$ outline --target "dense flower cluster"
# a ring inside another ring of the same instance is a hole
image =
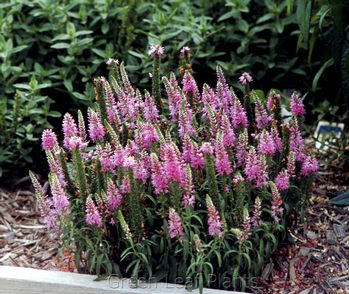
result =
[[[148,252],[165,254],[167,244],[174,243],[187,246],[194,234],[197,254],[205,254],[205,242],[222,242],[216,248],[230,244],[229,252],[249,248],[240,244],[264,238],[261,231],[270,234],[278,230],[285,219],[288,192],[295,198],[295,190],[289,191],[296,185],[309,184],[306,179],[319,168],[316,160],[307,154],[300,128],[304,107],[298,95],[293,94],[291,100],[292,119],[285,123],[281,117],[281,95],[273,91],[268,96],[267,106],[249,86],[253,79],[250,74],[244,72],[238,81],[245,86],[243,98],[239,99],[233,89],[229,87],[220,68],[217,69],[217,82],[214,88],[204,83],[201,90],[190,71],[184,71],[181,82],[172,74],[159,80],[159,59],[164,53],[163,47],[154,44],[148,52],[155,60],[152,93],[145,91],[144,95],[130,83],[123,64],[110,58],[107,62],[113,69],[111,79],[103,77],[95,79],[96,107],[88,109],[86,129],[84,117],[79,113],[77,122],[71,114],[65,114],[63,121],[63,145],[59,144],[56,134],[51,130],[45,130],[42,136],[42,146],[45,150],[50,168],[51,198],[46,195],[35,177],[31,174],[40,208],[48,227],[58,231],[75,226],[80,229],[86,226],[89,232],[99,232],[94,239],[104,246],[100,238],[106,238],[111,249],[106,256],[118,256],[121,247],[136,250],[133,243],[141,243],[149,240],[148,246],[156,246]],[[303,195],[299,193],[292,208],[304,202]],[[182,47],[181,54],[186,53],[190,48]],[[240,246],[237,250],[234,238],[238,239]],[[144,256],[145,250],[141,254],[133,252],[134,256]],[[160,238],[173,238],[170,243]],[[122,241],[114,241],[121,236],[126,238]],[[266,236],[264,243],[272,238]],[[171,253],[178,255],[179,249]]]

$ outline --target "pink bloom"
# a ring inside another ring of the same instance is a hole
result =
[[[192,141],[188,135],[187,134],[184,138],[183,143],[183,159],[187,162],[189,162],[192,167],[196,169],[200,169],[203,168],[204,164],[204,160],[202,152],[199,151],[196,143]]]
[[[185,54],[185,53],[190,51],[190,48],[187,46],[183,46],[180,51],[181,54]]]
[[[212,143],[207,142],[203,142],[201,147],[200,150],[204,155],[212,155],[214,150],[213,149],[212,145],[210,144]]]
[[[183,92],[187,94],[190,93],[195,94],[193,95],[198,95],[199,93],[197,85],[195,80],[191,74],[187,71],[186,71],[184,75],[182,83],[183,85]]]
[[[50,129],[45,129],[42,134],[42,145],[43,149],[47,149],[53,151],[55,145],[57,141],[57,137],[55,133]]]
[[[241,132],[237,141],[236,151],[237,163],[237,167],[241,167],[245,162],[247,156],[248,150],[248,136],[247,129],[244,129],[244,132]]]
[[[253,226],[253,227],[257,227],[261,226],[263,222],[262,221],[261,216],[262,212],[261,201],[259,197],[257,196],[255,200],[252,217],[251,221]]]
[[[181,243],[184,239],[184,233],[180,217],[179,216],[176,211],[172,208],[170,208],[169,211],[169,217],[168,224],[169,234],[170,238],[175,238],[177,235]]]
[[[134,175],[137,180],[141,180],[144,183],[146,183],[146,181],[150,174],[150,170],[148,162],[147,158],[146,160],[147,155],[143,154],[142,153],[141,159],[137,161],[135,166],[133,170],[134,170]]]
[[[276,151],[276,147],[272,136],[269,132],[264,129],[259,135],[259,141],[258,148],[258,152],[262,154],[267,155],[273,156],[274,155]]]
[[[267,108],[270,112],[274,111],[275,107],[275,101],[279,101],[280,103],[281,99],[281,95],[279,94],[274,93],[276,92],[271,91],[268,96],[267,104]]]
[[[160,57],[163,56],[164,52],[164,47],[163,47],[159,45],[151,45],[149,51],[148,50],[148,55],[153,57],[156,56]]]
[[[271,135],[273,139],[273,142],[275,146],[276,151],[281,152],[282,150],[282,141],[279,135],[279,134],[278,130],[276,126],[273,126],[271,130]]]
[[[158,141],[159,140],[157,132],[155,128],[152,124],[147,123],[143,123],[139,125],[139,132],[140,130],[139,137],[141,138],[137,138],[141,141],[141,146],[146,149],[152,148],[151,147],[153,143]]]
[[[268,168],[265,156],[266,155],[260,154],[258,156],[258,164],[259,172],[256,179],[256,186],[259,188],[266,185],[269,177],[268,172]]]
[[[108,81],[103,77],[101,77],[101,81],[103,86],[104,91],[105,99],[107,114],[108,121],[112,124],[116,123],[114,122],[121,123],[116,121],[118,116],[117,112],[117,108],[114,95],[113,94],[111,87]]]
[[[301,170],[301,174],[306,176],[312,173],[313,173],[317,172],[319,168],[317,160],[314,158],[312,158],[309,156],[308,155],[302,163]]]
[[[305,158],[306,157],[304,149],[303,141],[296,118],[293,125],[290,128],[290,141],[289,139],[290,144],[290,148],[293,153],[294,159],[295,161],[302,162]]]
[[[85,219],[87,224],[93,226],[102,227],[102,219],[100,214],[95,204],[91,198],[89,197],[86,201],[86,208],[85,213],[86,211]]]
[[[106,63],[108,65],[114,64],[118,65],[119,63],[119,61],[115,59],[109,58]]]
[[[221,124],[221,128],[223,135],[223,145],[226,147],[232,147],[234,146],[235,136],[234,131],[227,116],[226,116],[224,112],[223,112]]]
[[[182,199],[182,204],[186,206],[194,206],[195,203],[194,186],[192,182],[192,175],[191,170],[189,165],[187,165],[186,173],[186,177],[183,185],[186,192]]]
[[[241,104],[237,97],[236,98],[235,96],[233,105],[231,109],[231,117],[233,125],[233,126],[236,130],[239,126],[246,128],[248,127],[248,122],[247,115],[245,110]]]
[[[108,207],[111,211],[112,210],[119,208],[121,206],[123,198],[119,190],[113,182],[109,183],[107,190],[107,197]]]
[[[104,138],[105,134],[104,128],[99,115],[91,109],[89,107],[88,112],[88,117],[89,135],[92,141],[95,142],[98,140],[102,140]]]
[[[245,182],[244,181],[245,179],[239,174],[235,176],[234,175],[233,182],[236,187],[239,183]]]
[[[184,137],[185,134],[188,134],[190,136],[194,135],[196,132],[194,127],[193,126],[193,115],[192,111],[185,101],[184,100],[181,109],[179,113],[179,118],[178,122],[179,126],[179,135],[180,137]]]
[[[65,147],[70,150],[83,149],[87,147],[87,142],[84,142],[81,137],[69,137],[71,138],[67,138],[67,140],[65,142]]]
[[[266,110],[261,102],[258,97],[255,96],[256,112],[256,119],[257,127],[258,129],[262,129],[267,128],[272,120],[272,117],[267,114]]]
[[[280,219],[278,215],[279,214],[283,212],[283,208],[282,206],[283,202],[281,198],[280,194],[276,186],[273,182],[270,182],[270,186],[272,194],[272,198],[271,215],[277,224],[278,222],[279,224]]]
[[[290,105],[291,111],[293,114],[293,115],[297,116],[304,115],[305,113],[305,109],[302,101],[297,93],[293,93],[291,97]]]
[[[267,166],[265,158],[266,157],[262,154],[257,155],[255,151],[254,147],[250,146],[250,150],[246,159],[245,172],[246,175],[248,180],[251,181],[255,180],[256,181],[256,185],[258,188],[263,186],[265,185],[268,178]]]
[[[120,192],[123,194],[127,194],[129,193],[131,188],[130,186],[130,182],[129,178],[125,177],[123,177],[122,182],[120,188]]]
[[[67,112],[64,116],[62,125],[63,124],[64,141],[64,145],[68,150],[69,148],[69,142],[68,142],[70,137],[78,137],[78,129],[75,121],[72,116],[68,113]]]
[[[181,107],[182,103],[181,95],[180,95],[178,83],[174,75],[170,75],[170,80],[168,80],[164,77],[163,79],[168,99],[168,103],[171,117],[172,121],[177,121],[178,119],[179,111]]]
[[[256,180],[260,171],[258,159],[257,155],[255,151],[254,147],[250,146],[250,149],[246,158],[246,163],[244,171],[246,176],[247,176],[247,180],[251,181]]]
[[[291,176],[295,174],[295,163],[293,153],[294,152],[290,151],[288,156],[287,159],[287,170],[289,175]]]
[[[63,217],[67,216],[70,212],[71,210],[69,201],[67,196],[61,184],[58,179],[57,175],[53,175],[52,180],[50,184],[51,187],[52,201],[54,207],[57,212],[57,214]]]
[[[193,207],[195,203],[195,195],[192,195],[188,193],[185,193],[182,199],[182,204],[185,206],[191,206]]]
[[[216,141],[215,152],[216,157],[215,162],[215,166],[217,171],[219,175],[228,175],[232,173],[233,171],[229,157],[227,152],[223,144],[222,137],[220,136],[219,135]]]
[[[212,202],[211,198],[208,195],[206,198],[207,209],[208,211],[208,222],[209,228],[208,230],[210,235],[212,236],[216,236],[220,238],[224,235],[223,234],[222,230],[223,224],[220,218],[219,212],[218,212],[216,208]]]
[[[145,95],[145,100],[143,106],[143,112],[145,120],[146,120],[153,123],[157,123],[159,120],[159,115],[157,107],[155,102],[148,92],[146,92]]]
[[[168,192],[168,186],[169,182],[167,178],[164,173],[164,169],[162,164],[159,161],[155,153],[151,153],[151,177],[152,185],[154,186],[156,195],[157,194],[164,193]]]
[[[246,85],[253,81],[253,79],[251,75],[249,73],[245,72],[239,77],[239,82],[244,85]]]
[[[249,238],[251,227],[251,223],[250,218],[248,214],[247,209],[244,213],[242,227],[243,230],[242,231],[241,240],[245,241],[246,240]]]
[[[287,171],[288,170],[284,170],[280,172],[275,179],[275,184],[279,191],[287,190],[289,186],[289,183],[290,177]]]

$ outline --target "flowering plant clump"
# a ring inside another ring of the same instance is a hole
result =
[[[152,78],[152,93],[135,89],[130,82],[123,64],[109,59],[110,78],[102,77],[95,79],[96,106],[87,112],[87,124],[81,112],[75,118],[67,112],[63,120],[63,141],[51,130],[44,130],[42,137],[42,145],[46,153],[50,169],[49,178],[51,196],[47,195],[34,175],[30,173],[40,208],[47,226],[62,239],[64,245],[74,252],[78,269],[82,272],[102,274],[115,274],[136,279],[153,277],[158,280],[176,283],[180,281],[188,287],[210,287],[224,289],[244,289],[248,286],[286,234],[286,226],[295,221],[307,202],[307,190],[310,186],[312,175],[318,169],[316,160],[306,153],[300,129],[304,107],[298,94],[292,95],[291,108],[294,115],[288,124],[281,119],[281,94],[275,90],[270,91],[265,102],[250,86],[254,78],[248,73],[243,73],[239,80],[244,94],[239,98],[228,84],[221,69],[217,67],[217,82],[214,88],[206,84],[199,88],[191,71],[190,60],[190,48],[184,47],[180,52],[181,60],[187,63],[181,66],[179,81],[174,74],[160,78],[160,67],[165,48],[153,45],[148,52],[154,59]]]

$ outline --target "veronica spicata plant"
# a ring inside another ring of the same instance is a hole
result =
[[[265,104],[252,89],[253,77],[248,73],[243,73],[239,80],[244,91],[240,99],[227,83],[221,69],[217,67],[217,82],[214,88],[206,84],[199,88],[189,66],[182,65],[180,81],[172,73],[161,78],[161,60],[165,48],[153,45],[148,52],[154,60],[152,78],[152,93],[135,89],[130,82],[123,64],[113,59],[108,60],[111,78],[101,77],[94,80],[96,103],[94,109],[88,109],[87,119],[79,112],[77,118],[68,113],[63,118],[63,142],[59,142],[53,130],[45,130],[42,135],[42,146],[46,153],[50,169],[49,178],[51,197],[42,189],[34,174],[30,173],[40,208],[48,228],[62,239],[64,246],[74,252],[78,269],[82,272],[89,272],[101,275],[114,273],[135,279],[152,278],[161,281],[182,282],[189,288],[204,286],[223,289],[245,289],[260,272],[263,264],[285,236],[285,228],[307,203],[306,189],[311,181],[311,176],[318,168],[316,160],[306,153],[300,127],[304,110],[302,101],[296,93],[292,96],[291,110],[294,115],[288,124],[281,119],[281,94],[270,90]],[[190,49],[186,47],[181,50],[181,60],[190,63]]]

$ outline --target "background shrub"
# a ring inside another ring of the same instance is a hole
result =
[[[150,44],[161,43],[165,46],[168,53],[164,60],[163,66],[166,71],[177,66],[173,57],[184,44],[192,48],[193,56],[193,69],[200,85],[203,81],[214,81],[212,71],[218,63],[226,72],[228,80],[235,81],[238,74],[247,69],[256,77],[256,88],[278,88],[297,89],[305,93],[312,87],[313,77],[321,66],[321,48],[313,53],[311,62],[306,61],[307,55],[304,50],[296,51],[297,38],[299,34],[293,1],[249,0],[186,1],[172,0],[157,1],[115,0],[57,0],[10,0],[0,4],[0,98],[3,104],[10,106],[14,104],[14,93],[18,90],[30,96],[33,101],[40,101],[46,105],[49,115],[43,115],[55,126],[58,121],[50,117],[58,115],[55,111],[64,112],[68,110],[76,111],[79,106],[90,106],[94,96],[91,77],[105,73],[104,61],[111,57],[126,61],[131,73],[130,78],[137,86],[141,85],[146,86],[149,79],[146,74],[151,62],[144,49]],[[11,165],[16,153],[27,155],[21,159],[28,162],[33,155],[28,149],[37,150],[37,135],[48,122],[43,119],[37,119],[34,124],[33,140],[28,140],[26,136],[17,137],[21,144],[12,144],[15,148],[6,149],[7,155],[0,155],[0,166]],[[28,112],[39,112],[40,103],[32,102],[27,104]],[[33,76],[37,82],[36,93],[31,93],[29,84]],[[0,142],[14,138],[8,134]],[[42,97],[50,97],[45,102],[41,101]],[[29,146],[26,151],[20,146]]]

